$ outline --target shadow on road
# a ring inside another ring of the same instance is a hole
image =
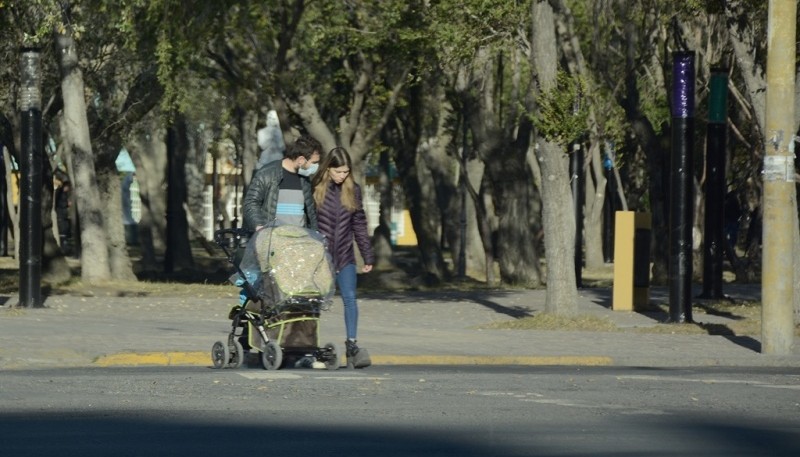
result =
[[[0,433],[4,454],[19,457],[54,455],[90,457],[125,456],[189,456],[196,457],[229,455],[308,456],[342,457],[363,456],[399,457],[404,456],[493,457],[528,456],[632,456],[693,455],[716,456],[743,455],[798,456],[800,452],[797,430],[790,424],[784,427],[763,422],[748,424],[744,419],[703,416],[699,413],[633,419],[619,417],[619,428],[594,424],[587,427],[572,428],[554,424],[540,428],[532,428],[529,433],[507,435],[502,424],[484,424],[483,432],[471,434],[448,426],[445,421],[437,431],[421,426],[336,426],[279,424],[277,420],[248,421],[245,413],[232,415],[229,421],[202,420],[196,411],[153,412],[129,410],[124,418],[119,411],[16,413],[0,413]],[[622,429],[624,434],[613,438]],[[519,430],[519,425],[508,425]]]
[[[496,312],[516,319],[534,316],[527,306],[510,306],[502,304],[501,299],[517,294],[518,292],[498,290],[467,290],[465,291],[435,291],[431,292],[419,291],[408,291],[379,293],[375,292],[362,292],[359,296],[363,298],[390,301],[398,303],[414,303],[430,301],[433,306],[448,306],[452,303],[469,302],[478,304]],[[444,305],[435,302],[444,302]]]
[[[291,427],[261,422],[248,424],[244,414],[234,414],[229,422],[219,423],[200,421],[192,418],[193,412],[172,413],[187,416],[169,418],[170,413],[159,412],[157,417],[151,413],[127,412],[132,418],[120,418],[120,413],[112,411],[92,412],[54,412],[38,414],[0,414],[0,438],[3,443],[4,454],[18,457],[54,455],[92,457],[125,456],[190,456],[194,457],[227,455],[310,456],[350,457],[357,456],[445,456],[462,457],[509,456],[513,454],[473,442],[425,430],[382,430],[366,428],[355,429],[339,426],[322,428],[318,425],[298,426]]]

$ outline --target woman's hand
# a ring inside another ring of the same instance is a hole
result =
[[[362,269],[362,272],[364,273],[368,273],[373,270],[373,265],[364,265]]]

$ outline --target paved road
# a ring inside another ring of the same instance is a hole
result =
[[[302,369],[267,371],[256,369],[218,370],[199,367],[66,368],[9,371],[0,376],[0,443],[5,455],[22,456],[62,455],[87,457],[156,455],[193,456],[247,454],[349,456],[566,456],[607,455],[656,456],[671,455],[795,457],[800,454],[799,368],[705,367],[686,369],[663,368],[480,366],[385,366],[362,370],[329,371]]]

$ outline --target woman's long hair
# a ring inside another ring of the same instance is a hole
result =
[[[347,151],[342,147],[336,147],[327,153],[322,159],[319,170],[315,175],[313,179],[314,193],[314,199],[318,208],[322,206],[324,202],[328,188],[332,181],[328,170],[345,166],[349,168],[350,172],[341,185],[341,203],[343,207],[352,212],[358,209],[355,194],[355,185],[352,176],[352,164],[351,159]]]

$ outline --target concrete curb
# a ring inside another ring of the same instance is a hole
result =
[[[503,365],[538,366],[558,365],[565,366],[609,366],[614,365],[613,359],[605,356],[453,356],[431,355],[372,355],[371,359],[374,365]],[[210,352],[191,351],[193,352],[133,352],[112,354],[100,357],[93,362],[93,366],[105,367],[142,366],[211,366]]]

